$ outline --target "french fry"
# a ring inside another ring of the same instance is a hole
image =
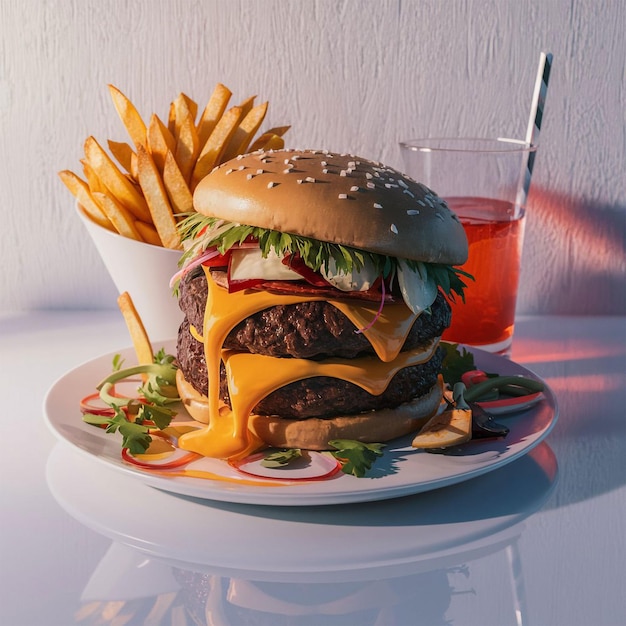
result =
[[[176,147],[176,140],[167,127],[156,114],[152,114],[148,128],[147,141],[148,148],[156,164],[159,171],[163,171],[166,156],[168,152],[174,152]]]
[[[88,187],[91,192],[96,191],[106,193],[107,190],[105,186],[100,180],[97,174],[88,161],[82,158],[80,161],[83,167],[83,171],[87,182]]]
[[[224,113],[211,134],[198,158],[192,174],[191,185],[192,191],[200,180],[209,173],[219,162],[220,157],[240,122],[242,111],[240,107],[235,106]]]
[[[74,196],[81,207],[85,215],[95,223],[111,231],[115,231],[114,226],[92,196],[88,184],[74,173],[68,170],[59,171],[59,177],[69,190]]]
[[[107,142],[109,149],[114,157],[123,168],[133,177],[136,173],[136,154],[128,143],[109,140]]]
[[[266,151],[271,150],[280,150],[284,148],[285,144],[283,138],[277,135],[272,135],[266,139],[262,145],[262,149]],[[250,151],[254,151],[251,148]]]
[[[140,235],[145,242],[157,246],[163,246],[160,238],[153,224],[149,224],[136,220],[135,222],[135,226]]]
[[[175,101],[176,121],[176,140],[175,157],[181,171],[185,180],[189,181],[198,155],[199,146],[199,142],[195,125],[194,119],[185,99],[180,97]]]
[[[168,118],[168,128],[176,140],[177,138],[178,140],[180,123],[180,112],[179,110],[182,104],[186,107],[195,123],[195,119],[197,115],[198,106],[196,102],[194,101],[184,93],[180,93],[178,97],[174,101],[170,103]]]
[[[230,90],[222,84],[218,82],[197,124],[197,132],[199,140],[200,150],[205,145],[207,140],[225,111],[232,94]]]
[[[124,292],[117,298],[118,306],[122,314],[129,332],[138,361],[138,365],[148,365],[154,363],[154,356],[153,349],[148,334],[138,313],[129,292]]]
[[[268,106],[268,102],[264,102],[263,104],[253,107],[243,119],[233,134],[220,160],[226,161],[246,151],[252,139],[261,125],[265,117]]]
[[[181,249],[181,244],[180,236],[177,230],[176,223],[161,176],[151,156],[144,146],[139,146],[138,151],[138,172],[139,182],[147,202],[154,225],[164,246],[173,249]]]
[[[175,214],[182,214],[191,212],[193,208],[192,194],[180,170],[172,153],[168,152],[166,156],[165,163],[163,170],[163,182]]]
[[[95,223],[113,232],[118,232],[116,228],[93,196],[91,192],[86,189],[82,189],[78,191],[77,199],[78,203],[84,214]]]
[[[68,170],[59,171],[59,176],[74,196],[83,214],[98,225],[133,239],[180,250],[181,244],[176,225],[181,215],[193,212],[192,194],[199,181],[221,163],[247,151],[262,149],[279,149],[284,147],[283,136],[290,126],[277,126],[254,138],[266,116],[268,102],[255,106],[256,95],[243,99],[239,105],[227,109],[233,92],[218,82],[198,120],[198,104],[182,91],[170,104],[167,120],[151,115],[149,125],[144,122],[134,104],[113,84],[108,87],[115,109],[130,138],[128,142],[108,140],[108,154],[93,136],[87,137],[84,147],[84,157],[81,161],[85,180]]]
[[[252,109],[254,105],[254,101],[256,98],[256,96],[250,96],[243,101],[238,105],[242,111],[242,118],[246,116]]]
[[[272,137],[277,137],[282,138],[285,133],[290,129],[290,126],[281,126],[272,128],[265,132],[256,139],[250,146],[248,150],[251,152],[265,147],[268,142],[276,142]],[[284,140],[282,143],[282,147],[284,147]]]
[[[136,148],[140,145],[145,145],[146,141],[146,126],[134,105],[117,87],[109,84],[109,89],[115,108]]]
[[[141,236],[135,225],[135,218],[116,198],[111,195],[99,192],[93,192],[93,198],[98,203],[117,231],[121,235],[139,241],[143,241]]]
[[[98,143],[94,137],[89,137],[85,143],[85,153],[87,159],[101,180],[112,195],[138,219],[148,222],[150,221],[150,213],[145,198],[119,169],[105,151]]]

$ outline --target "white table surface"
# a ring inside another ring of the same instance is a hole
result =
[[[46,392],[59,377],[82,362],[131,344],[124,324],[118,312],[62,311],[0,316],[0,443],[0,626],[51,626],[76,624],[291,624],[454,625],[626,626],[626,318],[530,317],[518,321],[512,358],[546,379],[558,397],[561,417],[547,439],[528,456],[474,480],[442,490],[394,500],[343,507],[258,507],[209,503],[165,494],[82,457],[55,439],[43,422],[42,404]],[[227,519],[242,533],[259,533],[259,545],[294,551],[292,572],[274,572],[270,548],[265,561],[244,572],[214,561],[199,542],[194,555],[177,553],[182,540],[175,527],[162,529],[157,518],[160,506],[169,520],[180,513],[184,528],[206,524],[206,533]],[[353,547],[364,555],[376,543],[378,560],[366,569],[311,573],[298,558],[297,547],[302,540],[324,552],[330,531],[369,540]],[[384,565],[379,556],[391,532],[413,537],[411,560],[396,554]],[[141,523],[159,540],[142,541]]]

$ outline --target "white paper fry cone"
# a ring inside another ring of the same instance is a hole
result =
[[[112,232],[95,224],[77,206],[77,211],[96,247],[119,293],[129,292],[155,350],[161,347],[153,345],[156,341],[176,338],[183,315],[169,285],[170,278],[177,272],[181,252],[132,240]]]

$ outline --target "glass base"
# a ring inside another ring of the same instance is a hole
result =
[[[512,337],[507,338],[507,339],[500,342],[489,344],[463,344],[465,345],[483,350],[493,354],[495,354],[509,358],[510,358],[512,349]]]

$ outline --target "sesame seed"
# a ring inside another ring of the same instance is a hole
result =
[[[398,183],[404,188],[406,189],[408,186],[402,179],[398,179]]]
[[[367,182],[366,186],[370,189],[375,189],[376,185],[375,184],[371,182]]]
[[[340,172],[340,176],[345,177],[347,176],[347,174],[346,170],[341,170]]]
[[[405,188],[402,192],[408,195],[412,198],[415,198],[415,196],[409,189]]]
[[[290,163],[290,159],[286,159],[283,161],[285,165],[289,165]]]
[[[254,175],[250,173],[249,174],[248,173],[246,177],[247,179],[248,180],[252,180],[254,176]]]
[[[437,218],[438,218],[442,221],[446,220],[445,219],[443,215],[440,213],[438,212],[435,214]]]
[[[381,204],[378,203],[374,203],[373,207],[377,209],[381,209],[383,208]]]
[[[316,181],[317,180],[313,177],[308,177],[304,180],[306,180],[306,182],[315,183]]]
[[[391,224],[390,229],[394,234],[398,234],[398,229],[396,225],[395,224]]]
[[[228,175],[232,173],[233,171],[232,167],[231,169],[228,169],[225,173],[225,175]]]
[[[365,175],[367,179],[372,179],[373,177],[373,175],[369,172],[368,171]]]
[[[302,184],[304,181],[301,179],[297,179],[297,184]]]
[[[413,215],[419,215],[420,211],[415,209],[411,209],[406,211],[407,215],[415,216]]]
[[[359,191],[359,187],[357,186],[352,186],[350,189],[350,191],[355,192]]]
[[[260,174],[259,175],[264,173],[264,170],[262,169],[257,169],[256,172],[256,174]]]
[[[418,200],[417,203],[418,204],[423,207],[427,206],[426,205],[425,202],[421,201],[423,200]]]
[[[270,189],[274,187],[278,183],[273,182],[270,182],[267,184],[267,188]]]
[[[340,193],[342,194],[338,194],[338,199],[347,199],[348,197],[348,195],[344,193]]]
[[[323,174],[328,174],[328,172],[329,170],[325,168],[322,171]]]

